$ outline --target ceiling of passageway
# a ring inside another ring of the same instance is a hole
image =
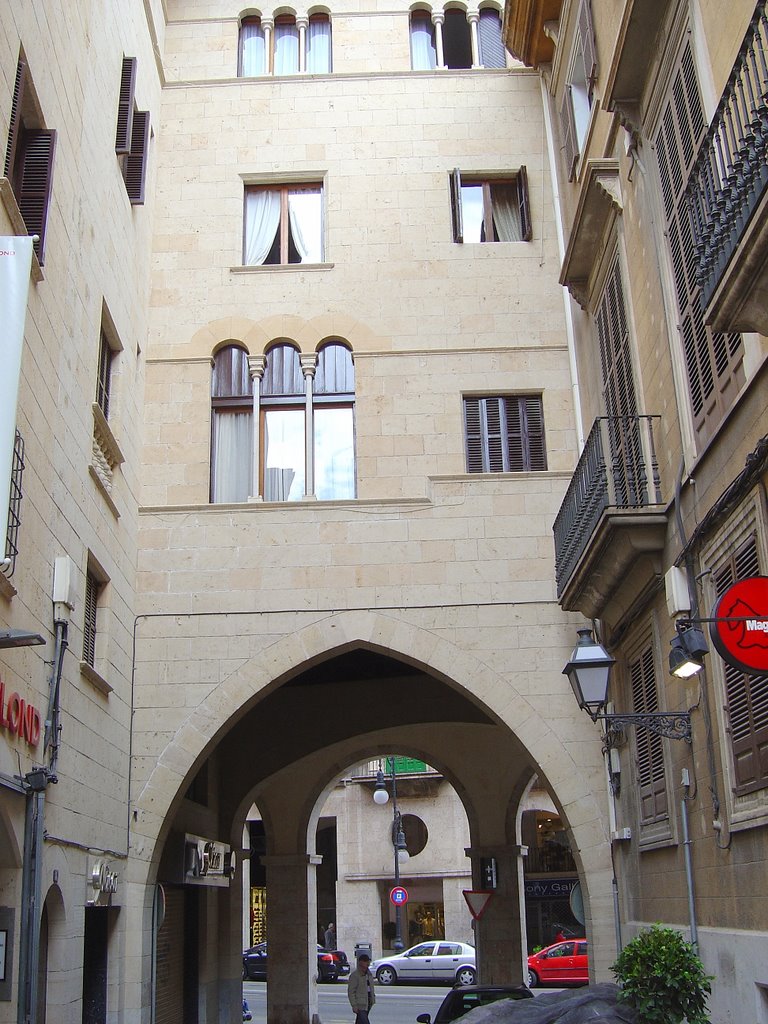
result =
[[[251,784],[322,748],[356,737],[399,726],[438,723],[497,724],[483,709],[458,690],[435,678],[389,656],[366,650],[357,650],[343,653],[301,672],[262,699],[228,731],[219,748],[231,771],[245,772]]]

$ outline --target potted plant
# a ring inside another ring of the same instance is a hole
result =
[[[708,1024],[707,998],[711,991],[712,976],[706,974],[702,963],[693,945],[685,940],[680,932],[672,928],[655,925],[639,934],[625,946],[611,968],[622,988],[618,998],[637,1010],[640,1021],[644,1024]]]

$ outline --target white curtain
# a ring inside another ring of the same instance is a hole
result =
[[[276,23],[274,31],[274,71],[276,75],[291,74],[298,73],[299,66],[298,51],[298,30],[295,23]]]
[[[328,19],[316,19],[310,18],[307,39],[307,72],[318,74],[331,72],[331,25]]]
[[[491,190],[493,217],[499,241],[505,242],[522,240],[521,222],[517,190],[515,186],[505,185],[501,186],[491,186]]]
[[[289,219],[292,238],[300,256],[300,263],[322,263],[322,218],[321,195],[319,190],[297,189],[289,191],[288,200]]]
[[[212,503],[246,502],[251,492],[250,483],[250,472],[252,460],[252,414],[248,412],[214,412],[213,429]]]
[[[411,43],[412,70],[430,70],[436,68],[436,52],[434,38],[434,30],[429,15],[423,16],[412,16],[410,37]]]
[[[246,266],[262,265],[271,248],[279,228],[280,214],[280,197],[277,191],[262,189],[249,189],[246,194],[245,217],[245,243],[244,262]]]
[[[263,29],[257,21],[247,20],[241,25],[240,34],[240,76],[253,76],[265,74],[266,69],[265,54],[265,42]]]

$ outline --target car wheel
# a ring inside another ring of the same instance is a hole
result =
[[[390,966],[382,966],[377,970],[376,977],[379,983],[386,986],[395,984],[397,980],[397,975],[394,969]]]
[[[529,968],[528,973],[528,988],[534,988],[539,984],[539,980],[538,976],[535,971]]]
[[[472,985],[476,983],[476,971],[470,967],[464,967],[457,972],[456,977],[456,983],[463,986],[468,985]]]

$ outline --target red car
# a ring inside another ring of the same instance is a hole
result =
[[[557,942],[528,957],[528,985],[532,988],[540,984],[577,985],[589,984],[587,939],[579,938]]]

